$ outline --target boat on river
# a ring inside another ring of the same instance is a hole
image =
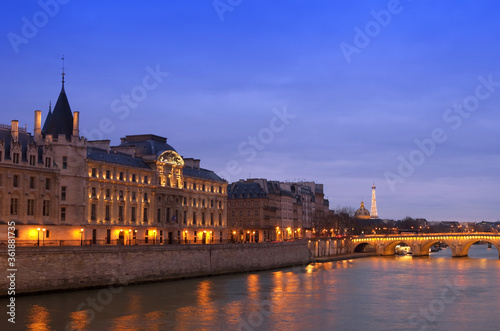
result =
[[[411,250],[410,246],[398,245],[395,248],[395,254],[398,255],[407,255],[411,254]]]

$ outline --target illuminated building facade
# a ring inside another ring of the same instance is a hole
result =
[[[319,219],[320,215],[328,213],[329,207],[328,200],[324,199],[323,185],[310,182],[289,182],[269,181],[265,179],[247,179],[232,183],[228,188],[228,225],[231,232],[232,241],[243,242],[259,242],[288,240],[307,237],[311,237],[316,223]]]
[[[63,79],[62,89],[53,111],[49,109],[43,128],[40,110],[35,111],[35,122],[33,136],[24,128],[20,128],[15,120],[9,125],[0,125],[0,227],[7,227],[7,222],[16,221],[16,238],[19,244],[50,245],[100,244],[154,244],[177,243],[207,243],[224,242],[227,238],[227,183],[212,171],[200,167],[200,160],[181,157],[165,138],[151,134],[126,136],[118,146],[110,146],[110,141],[88,141],[79,135],[79,112],[72,112],[65,92]],[[6,240],[7,231],[3,231],[0,240]]]

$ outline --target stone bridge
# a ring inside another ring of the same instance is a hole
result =
[[[437,243],[445,243],[450,247],[453,257],[464,257],[468,256],[468,251],[471,245],[480,241],[490,243],[496,247],[499,253],[500,259],[500,234],[496,233],[435,233],[433,234],[410,234],[388,235],[375,235],[353,236],[347,245],[347,251],[350,253],[357,252],[361,252],[371,245],[379,255],[394,255],[396,246],[400,244],[405,244],[411,247],[413,256],[428,256],[430,247]]]

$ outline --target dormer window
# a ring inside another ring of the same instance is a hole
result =
[[[45,160],[45,166],[46,168],[50,168],[52,165],[52,161],[50,157],[46,157]]]
[[[36,164],[36,155],[30,155],[29,158],[29,165],[31,166],[35,166]]]
[[[19,153],[13,153],[13,163],[15,164],[19,164]]]

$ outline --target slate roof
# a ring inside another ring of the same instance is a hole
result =
[[[134,147],[137,155],[159,155],[165,151],[171,150],[174,151],[176,150],[170,145],[166,143],[167,139],[166,138],[151,134],[145,134],[143,135],[130,135],[123,138],[121,143],[118,147]]]
[[[268,197],[266,193],[263,189],[258,183],[250,182],[236,182],[228,186],[228,199],[249,198],[263,198]]]
[[[56,137],[60,134],[65,134],[68,139],[72,136],[73,130],[73,114],[70,107],[65,91],[63,83],[60,94],[58,98],[52,114],[49,113],[43,127],[42,133],[43,135],[50,134]]]
[[[199,168],[185,167],[187,166],[183,167],[183,175],[189,177],[195,177],[210,180],[221,182],[226,182],[214,172],[213,171],[201,168]]]
[[[103,149],[98,148],[94,147],[87,147],[87,158],[91,160],[108,163],[111,163],[138,168],[151,170],[151,168],[144,162],[142,158],[138,157],[134,157],[128,154],[117,152],[109,152]]]
[[[22,149],[21,157],[22,161],[27,161],[27,149],[29,144],[34,142],[33,137],[28,133],[21,128],[19,130],[18,141],[21,143]],[[10,154],[11,144],[12,140],[10,126],[8,130],[6,126],[0,129],[0,140],[3,140],[5,149],[4,158],[10,161],[11,157]],[[39,150],[39,157],[42,154]]]

